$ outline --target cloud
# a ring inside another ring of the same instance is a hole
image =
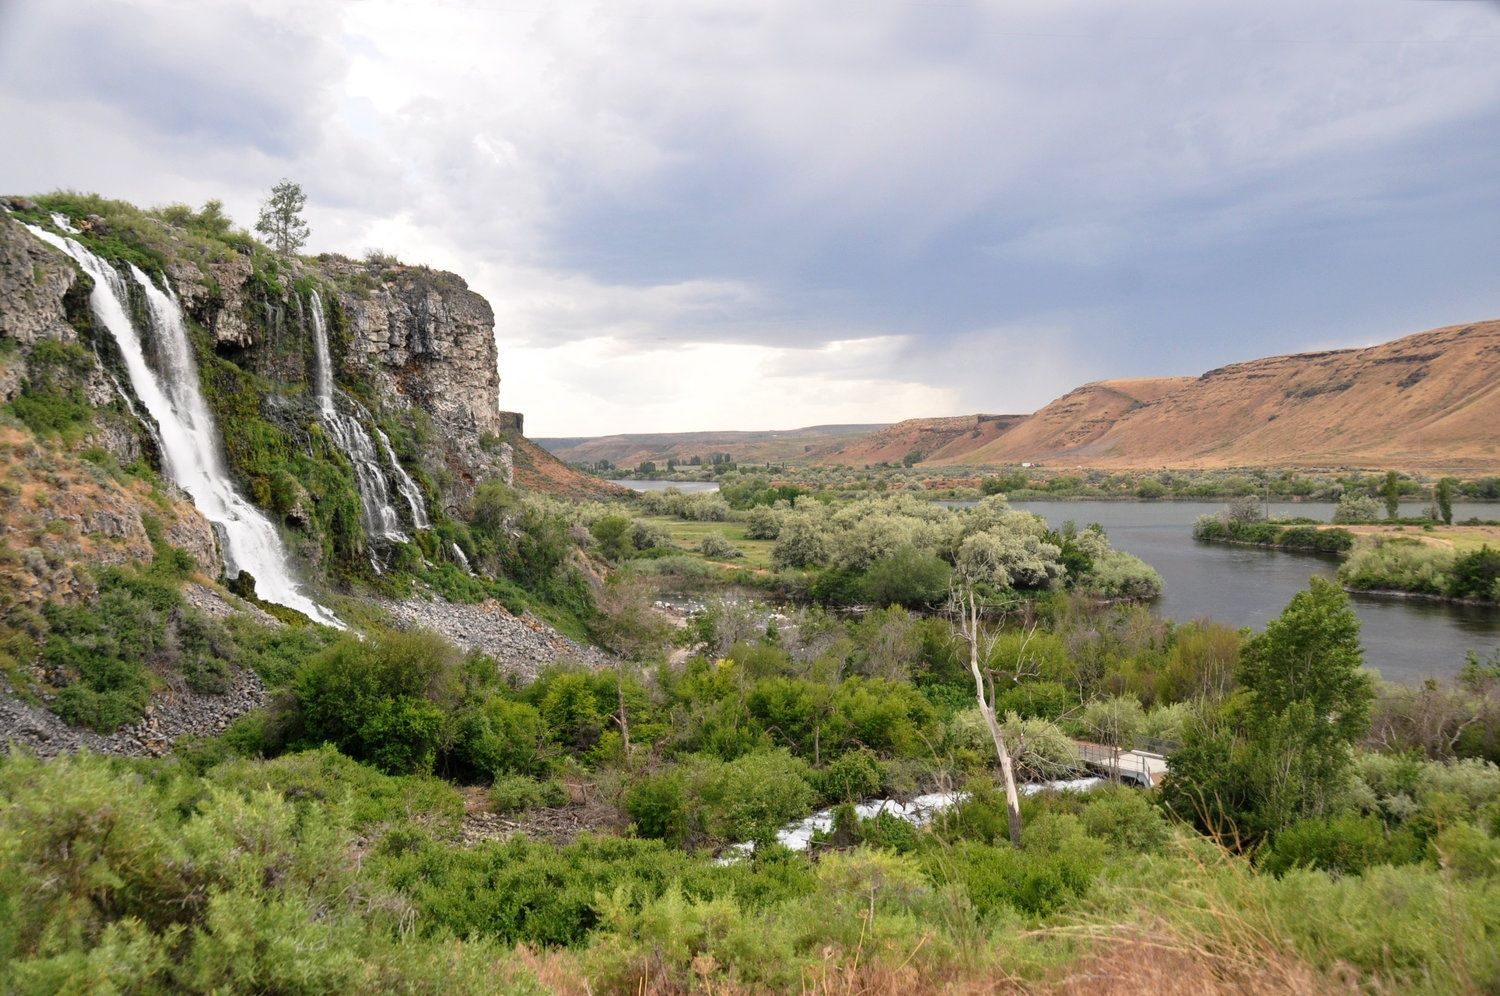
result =
[[[344,2],[135,0],[13,1],[0,9],[0,111],[14,140],[0,164],[0,187],[23,191],[70,185],[149,202],[221,197],[243,222],[276,178],[294,176],[309,190],[314,248],[358,253],[371,246],[458,271],[495,304],[508,406],[528,409],[529,425],[570,432],[762,425],[769,419],[888,421],[917,411],[1025,410],[1088,378],[1187,372],[1318,342],[1374,339],[1500,312],[1489,259],[1500,210],[1489,136],[1500,130],[1499,18],[1493,4],[1268,3],[1245,9],[1174,0],[1147,5],[809,4],[786,0],[628,0],[521,5],[495,0],[348,0]]]

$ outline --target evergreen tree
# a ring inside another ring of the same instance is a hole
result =
[[[292,256],[302,248],[310,234],[310,228],[301,215],[307,197],[298,183],[284,179],[274,186],[270,197],[262,206],[255,228],[282,256]]]

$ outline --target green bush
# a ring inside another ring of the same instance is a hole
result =
[[[86,347],[76,343],[64,343],[55,339],[40,339],[32,349],[27,359],[28,376],[22,383],[20,393],[13,398],[9,406],[20,420],[39,437],[58,435],[71,440],[91,421],[94,411],[84,392],[84,380],[97,361]]]
[[[1500,550],[1493,550],[1486,545],[1477,550],[1458,556],[1451,567],[1446,593],[1453,597],[1489,600],[1500,600]]]
[[[1071,905],[1089,892],[1100,867],[1097,853],[1084,849],[1066,835],[1054,849],[1041,835],[1035,835],[1034,845],[1020,851],[1005,845],[993,845],[967,840],[927,858],[928,873],[938,882],[950,882],[963,888],[976,914],[983,920],[994,920],[1013,910],[1035,917],[1051,915]],[[1039,829],[1050,832],[1057,824],[1045,820]]]
[[[1347,814],[1328,818],[1297,821],[1277,834],[1271,844],[1258,856],[1257,865],[1270,874],[1281,875],[1294,868],[1312,868],[1347,874],[1358,874],[1377,864],[1402,864],[1421,860],[1422,850],[1414,835],[1407,830],[1388,834],[1377,818]]]
[[[606,515],[596,520],[588,527],[597,545],[600,555],[611,561],[618,562],[628,557],[636,549],[632,538],[633,522],[629,517],[621,515]]]
[[[1079,703],[1077,694],[1059,682],[1051,681],[1034,681],[1018,684],[997,694],[995,704],[997,714],[1002,715],[1013,713],[1024,719],[1034,718],[1054,720],[1077,707]],[[973,699],[972,688],[965,688],[966,699]]]
[[[1449,550],[1435,548],[1410,539],[1377,537],[1370,543],[1357,545],[1348,560],[1339,568],[1338,578],[1345,586],[1358,590],[1396,590],[1423,594],[1442,595],[1448,592],[1450,585],[1450,574],[1455,562],[1455,554]]]
[[[952,572],[950,566],[934,553],[926,552],[908,544],[870,566],[863,578],[864,599],[876,607],[895,605],[917,608],[938,604],[947,594]]]
[[[1082,809],[1081,818],[1088,835],[1102,839],[1123,850],[1132,852],[1153,853],[1161,851],[1169,836],[1168,827],[1159,809],[1150,802],[1146,794],[1136,789],[1116,788],[1094,792]]]
[[[824,742],[826,751],[864,747],[886,756],[916,756],[922,754],[927,745],[936,741],[938,733],[936,712],[929,701],[910,684],[879,678],[852,677],[840,683],[832,696],[832,713]]]
[[[566,795],[561,786],[554,782],[542,782],[524,775],[499,775],[490,788],[489,797],[492,808],[497,812],[508,813],[546,806],[561,806],[566,800]]]
[[[540,713],[533,705],[496,696],[462,711],[455,719],[452,744],[445,758],[445,768],[449,774],[467,778],[493,777],[505,774],[536,775],[544,773],[548,765],[548,743],[547,728]]]
[[[1310,526],[1297,526],[1284,529],[1276,541],[1278,545],[1286,548],[1329,553],[1338,553],[1348,551],[1354,545],[1354,535],[1345,529],[1323,529]]]
[[[859,749],[842,754],[818,773],[817,780],[823,799],[836,802],[856,802],[876,796],[882,788],[883,770],[878,758],[869,750]]]
[[[143,573],[126,568],[108,567],[99,573],[95,598],[68,604],[50,603],[42,610],[50,631],[40,654],[50,673],[61,677],[62,686],[52,708],[67,722],[107,732],[140,718],[157,679],[153,675],[181,674],[193,689],[214,694],[227,688],[228,674],[221,655],[229,641],[224,631],[185,606],[175,582],[152,572]]]
[[[458,663],[456,651],[434,633],[379,633],[364,641],[346,635],[307,662],[292,684],[298,707],[299,737],[305,744],[331,743],[353,758],[370,761],[389,773],[430,772],[441,740],[445,714],[457,695]]]
[[[641,776],[624,796],[624,807],[640,836],[663,840],[675,846],[681,846],[686,843],[693,828],[693,813],[684,776],[680,771],[671,770],[660,774]]]
[[[779,829],[790,821],[806,814],[816,797],[807,764],[783,750],[751,754],[711,766],[701,788],[705,825],[710,834],[723,841],[750,841],[758,844],[772,841]]]
[[[720,534],[710,534],[702,538],[699,544],[699,551],[704,557],[717,560],[742,558],[746,555]]]

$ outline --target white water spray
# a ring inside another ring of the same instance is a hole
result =
[[[352,399],[343,399],[355,411],[352,415],[340,412],[332,375],[331,359],[321,298],[315,289],[310,298],[314,336],[315,370],[314,390],[324,424],[353,465],[361,499],[362,515],[367,534],[402,542],[408,538],[402,530],[399,517],[392,504],[385,470],[380,461],[383,454],[399,492],[409,508],[413,527],[421,530],[430,526],[422,498],[414,482],[398,462],[388,438],[379,428],[374,429],[383,449],[379,454],[359,415],[370,415]]]
[[[130,316],[128,287],[119,273],[76,241],[27,224],[31,233],[73,258],[95,282],[89,300],[96,319],[110,332],[123,358],[133,391],[156,423],[164,467],[169,477],[191,497],[199,512],[222,529],[226,573],[233,576],[244,570],[254,576],[259,597],[297,610],[322,623],[343,628],[338,618],[304,594],[292,571],[288,555],[272,522],[234,489],[221,448],[217,427],[203,397],[180,306],[137,268],[130,265],[130,276],[142,288],[149,309],[162,371],[154,371],[147,362],[143,342]]]

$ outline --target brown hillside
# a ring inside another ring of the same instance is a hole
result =
[[[513,435],[510,439],[514,454],[514,483],[517,488],[570,499],[597,499],[630,494],[629,489],[581,472],[563,463],[532,440],[518,435]]]
[[[1099,382],[1068,394],[985,446],[963,452],[944,452],[934,464],[999,464],[1025,461],[1111,468],[1248,466],[1394,467],[1482,473],[1500,468],[1500,320],[1426,331],[1371,348],[1278,356],[1229,365],[1194,378]]]
[[[1126,414],[1141,408],[1192,382],[1192,378],[1146,378],[1094,382],[1075,389],[1026,418],[990,444],[964,451],[951,450],[933,461],[939,463],[988,463],[1037,462],[1058,458],[1058,454],[1072,453],[1085,449],[1102,437]]]
[[[940,461],[947,453],[963,454],[986,445],[1028,417],[1023,415],[982,415],[909,419],[884,428],[872,434],[844,444],[821,456],[817,462],[824,464],[859,466],[884,462],[898,463],[915,450],[926,461]]]

